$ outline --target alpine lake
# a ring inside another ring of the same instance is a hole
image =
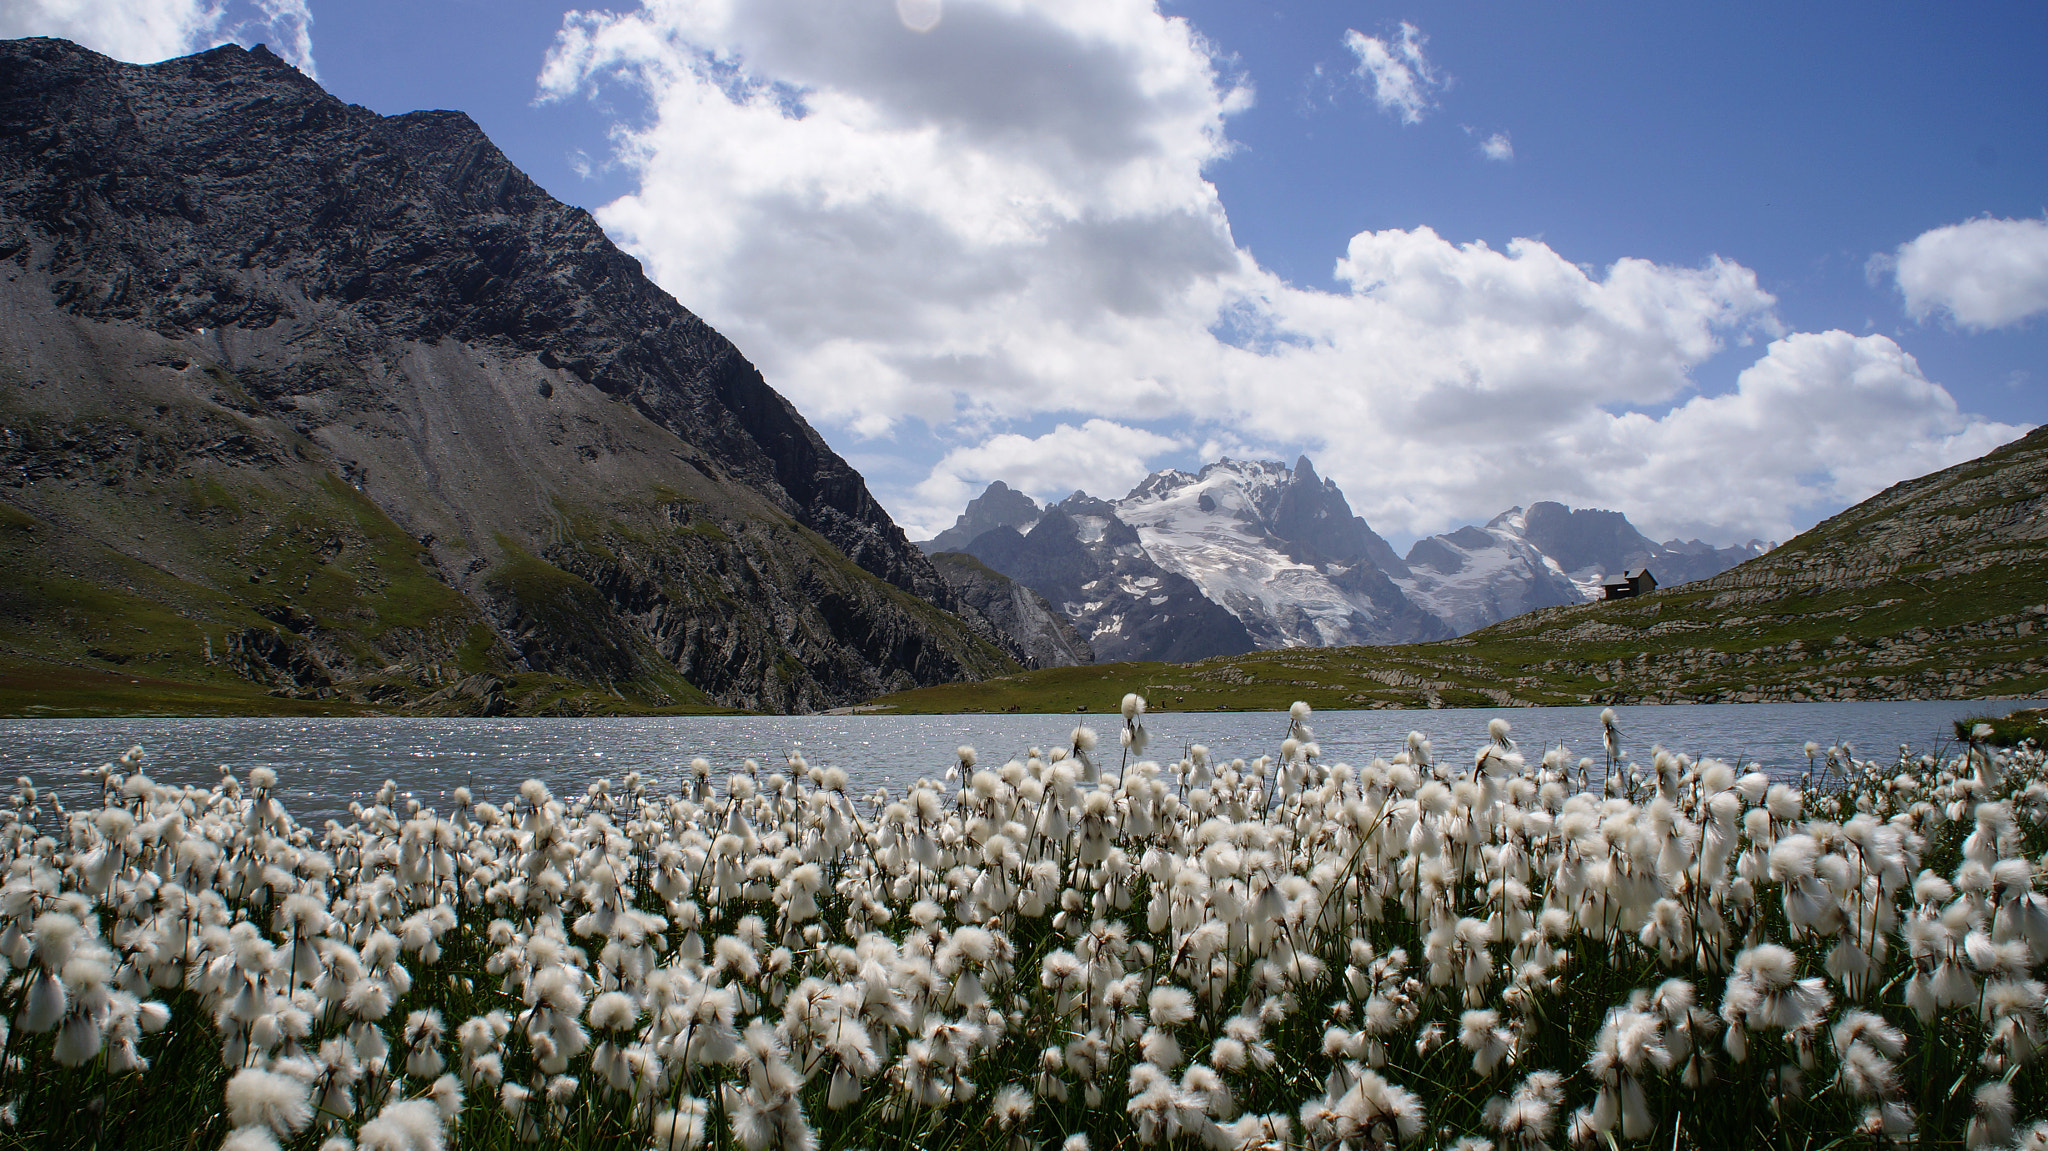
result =
[[[601,778],[620,788],[627,773],[638,772],[654,793],[678,790],[695,756],[707,759],[717,780],[755,761],[762,773],[787,770],[793,752],[813,766],[843,768],[853,793],[898,792],[921,777],[940,777],[957,763],[957,748],[971,745],[983,766],[1070,744],[1075,727],[1086,724],[1100,735],[1095,760],[1110,773],[1121,764],[1121,714],[851,715],[554,719],[446,719],[64,718],[0,720],[0,778],[27,777],[71,806],[96,801],[94,770],[136,745],[145,751],[141,769],[160,783],[209,786],[219,780],[223,764],[241,777],[256,766],[276,769],[286,809],[302,824],[348,819],[350,801],[368,802],[387,779],[424,805],[445,810],[455,787],[467,786],[477,798],[503,804],[527,778],[539,779],[566,800]],[[2002,716],[2030,700],[1627,706],[1617,708],[1622,758],[1648,765],[1653,748],[1737,761],[1792,782],[1811,769],[1806,743],[1846,747],[1856,758],[1895,762],[1901,751],[1941,753],[1954,743],[1954,720],[1968,716]],[[1323,711],[1309,719],[1321,762],[1360,764],[1401,751],[1411,730],[1430,738],[1438,763],[1468,766],[1487,738],[1488,720],[1505,718],[1518,749],[1532,760],[1555,746],[1605,765],[1599,707]],[[1219,762],[1277,754],[1288,727],[1286,713],[1152,711],[1142,718],[1149,740],[1143,757],[1171,763],[1193,745],[1205,745]]]

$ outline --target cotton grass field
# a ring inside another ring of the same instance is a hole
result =
[[[101,806],[68,812],[23,780],[0,822],[4,1059],[0,1059],[0,1140],[11,1145],[396,1151],[458,1147],[1039,1148],[2048,1147],[2037,1053],[2043,1041],[2048,785],[2034,744],[1871,762],[1818,747],[1804,788],[1775,783],[1752,766],[1652,752],[1630,761],[1610,723],[1598,758],[1518,752],[1502,720],[1474,762],[1438,762],[1420,733],[1390,762],[1324,764],[1302,704],[1275,720],[1277,754],[1230,760],[1193,746],[1172,763],[1149,760],[1143,701],[1128,696],[1119,741],[1086,730],[1019,763],[981,764],[970,748],[901,795],[849,796],[844,772],[791,761],[718,780],[702,759],[684,770],[682,794],[656,794],[632,773],[563,797],[532,781],[497,806],[459,791],[443,813],[383,789],[346,825],[296,826],[265,768],[199,790],[151,782],[141,748],[99,770]]]

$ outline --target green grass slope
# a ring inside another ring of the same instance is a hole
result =
[[[2048,429],[2041,428],[1976,460],[1894,486],[1760,557],[1709,580],[1670,588],[1636,599],[1543,609],[1456,639],[1417,645],[1267,651],[1182,665],[1132,664],[1061,669],[923,689],[870,701],[874,710],[899,712],[1112,710],[1123,690],[1140,690],[1156,708],[1198,710],[1270,709],[1301,698],[1320,708],[1554,705],[1647,702],[1720,702],[2027,697],[2048,693]]]
[[[397,396],[388,402],[331,400],[349,421],[295,424],[192,343],[113,324],[73,322],[49,334],[36,310],[0,289],[0,333],[26,333],[0,348],[0,715],[280,714],[588,715],[810,710],[951,676],[1000,674],[1017,666],[957,618],[861,569],[821,535],[716,467],[694,465],[691,446],[593,389],[564,378],[543,398],[530,381],[539,364],[446,346],[437,353],[457,366],[405,391],[375,393],[359,365],[334,365],[334,391]]]

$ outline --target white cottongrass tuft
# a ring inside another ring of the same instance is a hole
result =
[[[280,1151],[280,1145],[270,1127],[259,1125],[234,1128],[220,1145],[220,1151]]]
[[[295,1077],[257,1068],[244,1068],[231,1077],[226,1085],[225,1098],[230,1122],[237,1127],[262,1127],[280,1136],[296,1134],[310,1122],[313,1113],[308,1082]]]
[[[1147,1002],[1150,1017],[1155,1024],[1164,1027],[1173,1027],[1187,1022],[1195,1017],[1195,1006],[1193,994],[1183,988],[1172,986],[1159,986],[1150,991]]]
[[[705,1142],[708,1107],[704,1100],[692,1097],[684,1097],[675,1109],[664,1111],[656,1116],[652,1129],[652,1151],[693,1151]]]
[[[383,1108],[375,1118],[363,1124],[356,1134],[357,1151],[442,1151],[445,1144],[445,1133],[440,1109],[430,1099],[411,1099],[393,1103]]]

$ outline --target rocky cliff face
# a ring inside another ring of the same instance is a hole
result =
[[[1079,493],[1047,508],[1026,536],[1007,526],[983,533],[969,545],[970,553],[993,569],[1042,594],[1068,618],[1099,660],[1189,660],[1250,650],[1256,645],[1241,620],[1206,596],[1194,582],[1153,562],[1136,532],[1117,515],[1117,505]]]
[[[962,603],[970,607],[1001,632],[1005,643],[1028,669],[1084,665],[1095,662],[1093,649],[1068,618],[1037,591],[992,569],[971,555],[963,552],[940,552],[933,557],[934,564]]]
[[[288,694],[405,701],[472,674],[527,683],[531,703],[617,699],[799,710],[849,702],[885,689],[988,674],[1010,667],[985,620],[962,621],[954,594],[872,498],[865,485],[730,343],[650,282],[583,211],[558,203],[524,176],[459,112],[384,117],[340,102],[266,51],[228,47],[147,67],[121,64],[59,40],[0,42],[0,415],[12,593],[0,593],[16,657],[120,664],[162,675],[251,678]],[[97,598],[73,628],[48,628],[50,604]],[[123,631],[108,620],[146,617],[144,647]]]
[[[965,552],[971,543],[984,533],[1005,527],[1014,529],[1021,534],[1030,531],[1042,514],[1042,510],[1029,495],[1009,488],[1003,481],[996,480],[981,495],[970,501],[953,526],[941,532],[933,539],[918,545],[925,553],[934,555],[945,552]]]

